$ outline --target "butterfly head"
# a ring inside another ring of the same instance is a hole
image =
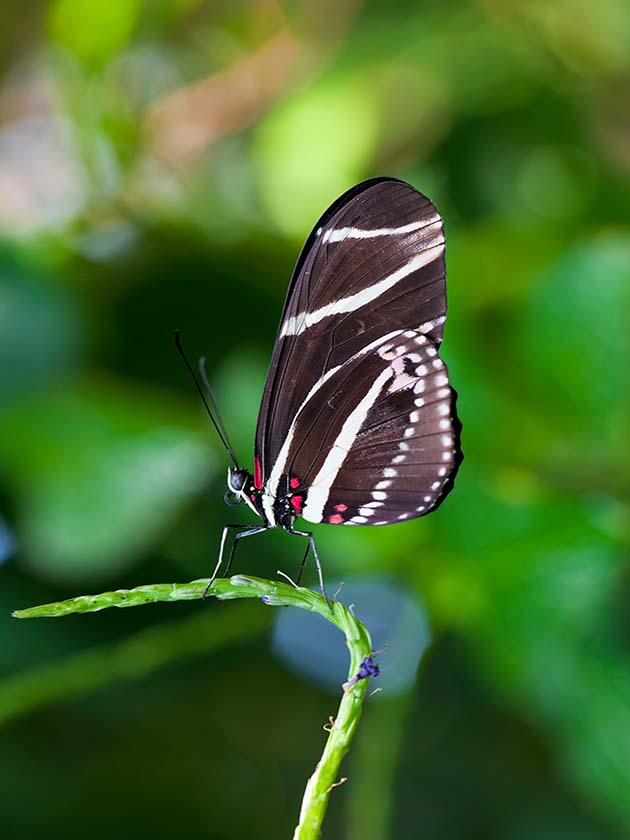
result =
[[[225,495],[224,500],[230,506],[237,506],[244,500],[247,488],[249,473],[245,469],[229,467],[227,475],[227,482],[228,490]]]
[[[227,482],[228,490],[225,495],[224,500],[230,506],[236,506],[243,501],[258,515],[262,516],[261,510],[260,491],[255,488],[253,478],[250,472],[245,469],[237,467],[229,467],[227,475]]]

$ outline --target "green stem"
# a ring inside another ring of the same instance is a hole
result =
[[[371,641],[367,628],[341,603],[329,605],[322,596],[307,589],[252,577],[236,576],[229,579],[216,579],[207,593],[222,600],[241,598],[261,598],[267,605],[294,606],[318,613],[344,633],[350,656],[349,681],[357,674],[362,662],[371,652]],[[362,679],[344,689],[336,719],[332,723],[323,754],[307,784],[303,798],[299,821],[294,834],[294,840],[314,840],[319,837],[331,790],[342,781],[338,776],[340,764],[348,750],[359,722],[368,679]],[[12,614],[18,618],[57,617],[75,613],[93,612],[110,607],[128,607],[163,601],[189,600],[203,597],[208,584],[208,580],[198,580],[185,584],[158,584],[79,597],[64,601],[17,611]]]

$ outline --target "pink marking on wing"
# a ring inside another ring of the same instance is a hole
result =
[[[255,502],[256,500],[256,496],[253,492],[250,496],[251,500]]]
[[[343,504],[339,504],[335,505],[335,510],[342,512],[346,510],[347,510],[347,505]]]
[[[254,463],[254,484],[255,488],[259,490],[262,489],[263,485],[261,466],[258,456],[255,456]]]
[[[299,495],[295,495],[290,498],[291,503],[295,510],[297,515],[300,515],[301,513],[303,502],[303,496]]]
[[[293,478],[290,478],[290,485],[291,489],[295,489],[299,486],[300,482],[299,478],[295,477],[291,477]]]
[[[339,524],[343,522],[343,517],[339,514],[336,514],[329,516],[328,520],[330,524]]]

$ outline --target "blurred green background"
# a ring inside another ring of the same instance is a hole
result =
[[[338,194],[362,178],[383,174],[404,178],[431,197],[446,219],[450,311],[443,350],[459,395],[465,457],[454,494],[432,516],[393,528],[316,529],[327,578],[347,583],[342,597],[390,648],[380,656],[383,691],[369,700],[356,743],[342,770],[349,782],[333,794],[325,838],[450,840],[616,840],[630,821],[630,698],[627,650],[628,572],[623,563],[627,453],[623,376],[628,360],[629,11],[623,0],[541,0],[457,2],[202,0],[27,0],[0,9],[0,769],[0,829],[3,837],[282,838],[292,836],[304,784],[324,745],[323,723],[336,710],[342,638],[323,638],[317,616],[292,624],[290,612],[252,604],[171,604],[49,621],[15,622],[10,610],[86,592],[207,576],[215,561],[221,526],[236,516],[221,504],[227,463],[172,344],[172,329],[180,327],[190,356],[205,354],[238,455],[249,467],[259,398],[292,265],[311,224]],[[302,548],[283,533],[242,543],[236,569],[262,576],[297,572]]]

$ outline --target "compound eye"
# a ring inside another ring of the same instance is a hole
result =
[[[228,477],[228,484],[229,488],[233,493],[237,493],[242,490],[247,480],[247,472],[244,470],[230,470]]]

